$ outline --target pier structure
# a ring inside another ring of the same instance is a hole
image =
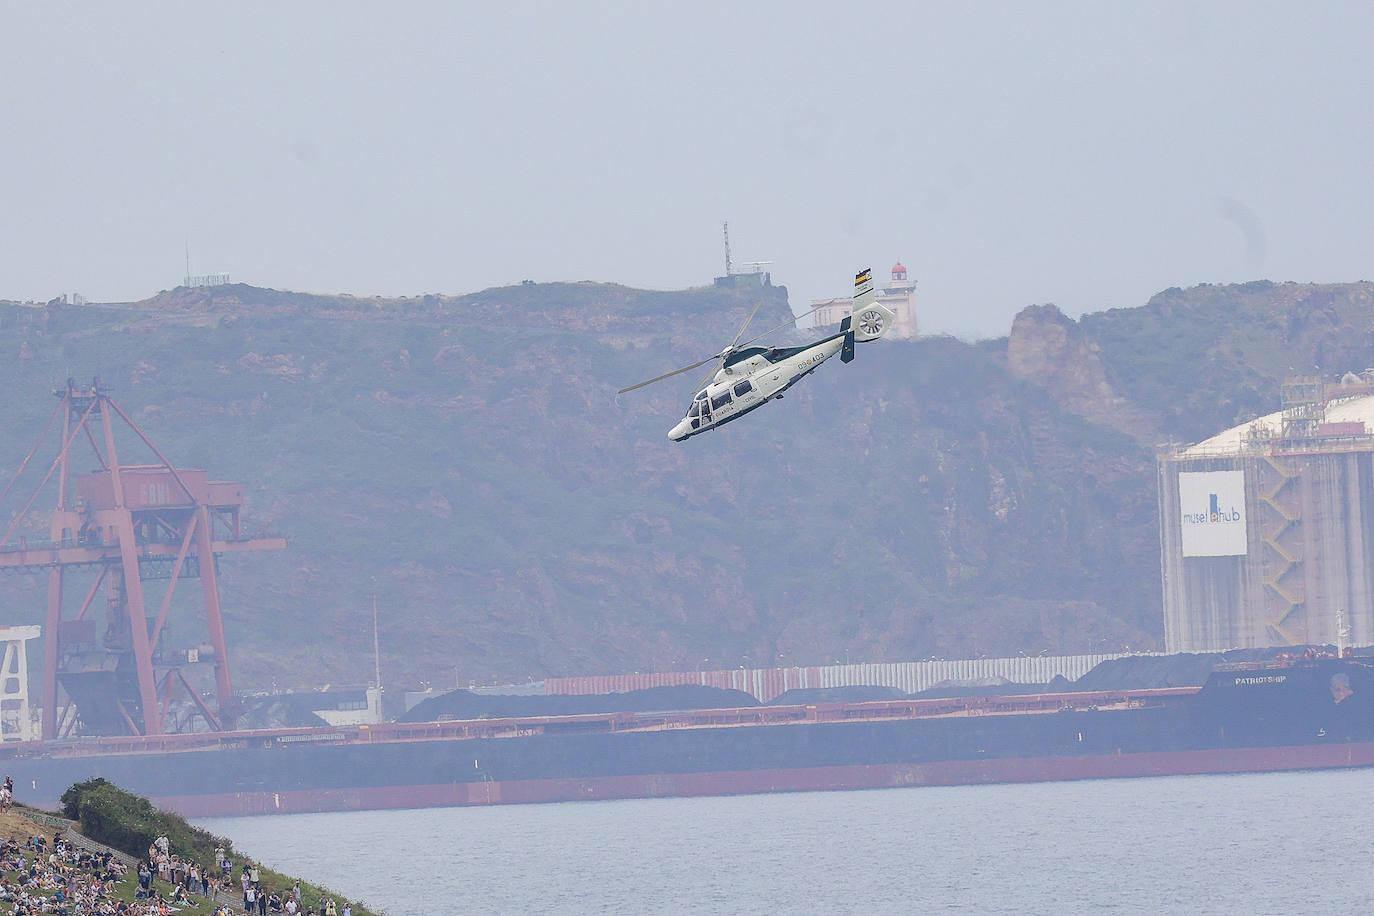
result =
[[[45,571],[47,576],[41,730],[43,740],[72,735],[157,735],[166,732],[176,694],[184,693],[209,728],[220,730],[222,716],[233,709],[234,701],[218,583],[217,559],[221,554],[283,548],[283,538],[245,535],[241,522],[243,484],[209,480],[205,471],[176,467],[95,379],[89,386],[70,381],[55,393],[60,401],[45,430],[0,495],[0,503],[16,488],[54,426],[61,430],[57,451],[41,480],[0,537],[0,570]],[[179,583],[199,577],[205,640],[195,647],[165,647],[163,637]],[[212,662],[218,712],[212,710],[184,676],[183,664]],[[56,500],[45,539],[31,536],[41,523],[29,515],[41,493],[56,489]],[[130,438],[150,455],[148,464],[121,464],[116,440]],[[87,446],[95,471],[77,475],[77,454]],[[104,626],[98,626],[94,607],[104,606]]]

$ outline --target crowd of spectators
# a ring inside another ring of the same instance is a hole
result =
[[[211,916],[265,916],[269,913],[291,916],[352,916],[351,905],[324,898],[317,908],[304,908],[299,884],[284,894],[264,887],[257,865],[243,861],[239,873],[223,846],[216,848],[213,863],[198,862],[184,851],[174,852],[166,835],[159,835],[132,871],[111,851],[95,852],[75,845],[59,830],[49,840],[42,836],[29,836],[25,841],[0,839],[0,916],[163,916],[188,910]],[[0,787],[0,809],[7,810],[13,801],[13,782],[7,775]],[[233,897],[242,894],[242,909],[214,902],[217,894]]]
[[[352,916],[351,906],[345,902],[341,907],[330,897],[321,902],[319,909],[303,908],[301,890],[298,883],[285,895],[268,889],[262,885],[259,868],[254,864],[246,862],[239,867],[237,882],[242,896],[244,912],[249,915],[266,916],[270,913],[288,916]],[[223,847],[217,847],[215,853],[220,869],[220,887],[227,890],[234,886],[235,877],[234,864]]]
[[[0,839],[0,916],[165,916],[189,910],[214,916],[264,916],[273,913],[295,916],[352,916],[351,906],[327,899],[317,908],[303,908],[299,884],[284,895],[264,888],[256,866],[245,862],[236,875],[234,865],[223,848],[216,850],[217,865],[209,868],[172,852],[165,836],[161,836],[149,847],[148,854],[132,872],[109,851],[99,853],[75,847],[59,831],[49,839],[33,835],[22,841]],[[215,892],[242,892],[243,909],[213,902]]]
[[[10,905],[9,912],[17,916],[35,916],[39,914],[80,914],[84,916],[143,916],[146,910],[131,909],[115,897],[116,886],[123,880],[126,869],[111,853],[93,853],[67,843],[59,832],[49,841],[40,836],[30,836],[21,844],[17,839],[0,840],[0,900]]]

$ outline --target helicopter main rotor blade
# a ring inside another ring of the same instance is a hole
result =
[[[641,388],[654,383],[692,370],[712,360],[719,358],[720,354],[716,354],[694,363],[651,379],[619,390],[616,394],[621,394]]]
[[[768,335],[795,323],[819,310],[822,306],[818,306],[799,316],[794,317],[793,319],[778,326],[753,337],[737,346],[745,346]]]
[[[692,389],[693,394],[702,390],[708,383],[716,373],[718,370],[712,367],[706,374]]]
[[[733,350],[751,323],[757,312],[763,303],[763,299],[760,298],[742,326],[728,349]]]
[[[747,345],[808,316],[819,310],[820,305],[787,322],[753,337],[741,344],[739,339],[747,329],[763,303],[761,299],[755,306],[737,334],[734,343],[720,352],[697,362],[634,385],[618,390],[617,395],[626,393],[695,369],[713,360],[724,357],[741,346]],[[704,381],[693,390],[699,390]],[[714,373],[714,369],[707,377]]]

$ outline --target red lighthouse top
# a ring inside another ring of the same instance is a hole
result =
[[[891,272],[893,280],[905,280],[907,277],[907,269],[899,260],[892,268]]]

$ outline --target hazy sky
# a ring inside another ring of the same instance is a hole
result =
[[[188,239],[192,270],[274,288],[364,294],[461,293],[517,281],[597,279],[661,289],[702,284],[723,271],[722,221],[729,219],[736,260],[767,260],[794,302],[845,293],[854,269],[872,263],[881,278],[899,257],[918,281],[922,329],[970,337],[1002,335],[1021,306],[1052,301],[1071,314],[1142,303],[1163,287],[1250,280],[1348,281],[1374,277],[1374,118],[1374,6],[1231,3],[593,3],[502,3],[6,4],[0,15],[0,171],[0,298],[43,299],[73,291],[95,300],[139,299],[181,282]]]

